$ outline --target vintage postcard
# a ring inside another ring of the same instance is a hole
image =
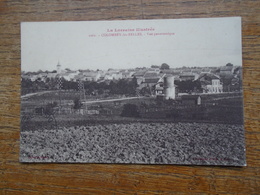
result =
[[[20,162],[94,163],[170,164],[246,166],[243,112],[241,21],[240,16],[219,18],[142,20],[105,21],[49,22],[21,22],[21,122],[20,145]]]

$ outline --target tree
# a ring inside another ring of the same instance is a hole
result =
[[[126,80],[122,79],[120,79],[117,83],[117,93],[120,94],[127,94],[128,86],[128,84]]]
[[[229,63],[227,63],[226,66],[233,66],[233,64]]]
[[[99,96],[100,95],[104,94],[104,89],[103,88],[99,88],[98,91]]]
[[[164,63],[163,63],[160,68],[162,70],[169,69],[170,67],[168,64]]]
[[[198,91],[202,91],[201,85],[200,81],[196,80],[197,81],[186,80],[188,81],[175,81],[175,83],[178,87],[179,92],[189,92]]]
[[[44,72],[40,69],[37,71],[37,74],[42,73]]]
[[[156,65],[151,65],[151,68],[160,68],[160,66]]]
[[[109,89],[111,94],[117,94],[118,90],[117,88],[117,84],[113,81],[110,81],[109,85]]]
[[[58,106],[58,104],[56,101],[52,103],[48,103],[45,107],[45,114],[49,115],[53,115],[54,113],[54,108]]]
[[[149,86],[147,86],[143,87],[140,91],[140,94],[144,96],[147,95],[151,95],[151,90]]]
[[[21,85],[21,94],[24,95],[28,93],[32,93],[34,91],[33,87],[33,83],[30,79],[26,79],[22,78]]]
[[[230,74],[226,74],[228,75],[225,75],[221,77],[221,81],[223,84],[223,91],[225,92],[229,92],[230,90],[231,82],[234,77],[234,75]]]
[[[98,84],[97,82],[93,81],[85,81],[84,83],[84,87],[88,94],[94,94],[94,91],[99,89]]]
[[[136,95],[136,88],[138,87],[137,78],[135,77],[133,77],[131,81],[127,84],[127,93],[130,95]]]
[[[134,76],[131,82],[134,88],[138,87],[137,78]]]

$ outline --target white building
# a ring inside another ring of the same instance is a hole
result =
[[[176,87],[174,83],[174,76],[170,75],[168,75],[164,74],[159,80],[156,85],[155,88],[155,95],[159,96],[163,96],[165,100],[171,99],[175,99],[176,97]]]
[[[213,84],[209,85],[206,86],[208,94],[209,93],[222,93],[223,91],[223,85],[221,84],[219,79],[212,79],[212,83]]]
[[[223,85],[221,84],[219,76],[211,73],[201,73],[200,77],[197,79],[200,81],[202,89],[203,89],[203,93],[222,93],[223,91]]]
[[[106,73],[104,77],[105,80],[118,80],[123,78],[122,72],[116,71],[110,71]]]

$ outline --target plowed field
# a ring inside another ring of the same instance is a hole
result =
[[[45,130],[27,131],[21,132],[21,138],[20,162],[70,162],[75,163],[79,162],[98,163],[114,163],[167,164],[197,164],[202,165],[206,164],[219,165],[245,165],[244,154],[244,131],[242,125],[217,124],[201,123],[148,123],[134,122],[136,123],[122,124],[90,125],[86,126],[65,127],[54,130],[46,129]]]

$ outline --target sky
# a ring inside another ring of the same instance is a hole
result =
[[[152,65],[160,65],[165,62],[172,68],[185,66],[192,67],[196,66],[199,67],[216,67],[223,66],[229,63],[242,66],[241,17],[229,17],[227,18],[211,18],[189,19],[143,20],[100,21],[49,22],[21,22],[21,61],[22,71],[56,70],[56,65],[59,63],[63,69],[68,68],[72,70],[85,69],[97,70],[95,69],[106,70],[110,68],[117,69],[128,69],[138,67],[149,67]]]

